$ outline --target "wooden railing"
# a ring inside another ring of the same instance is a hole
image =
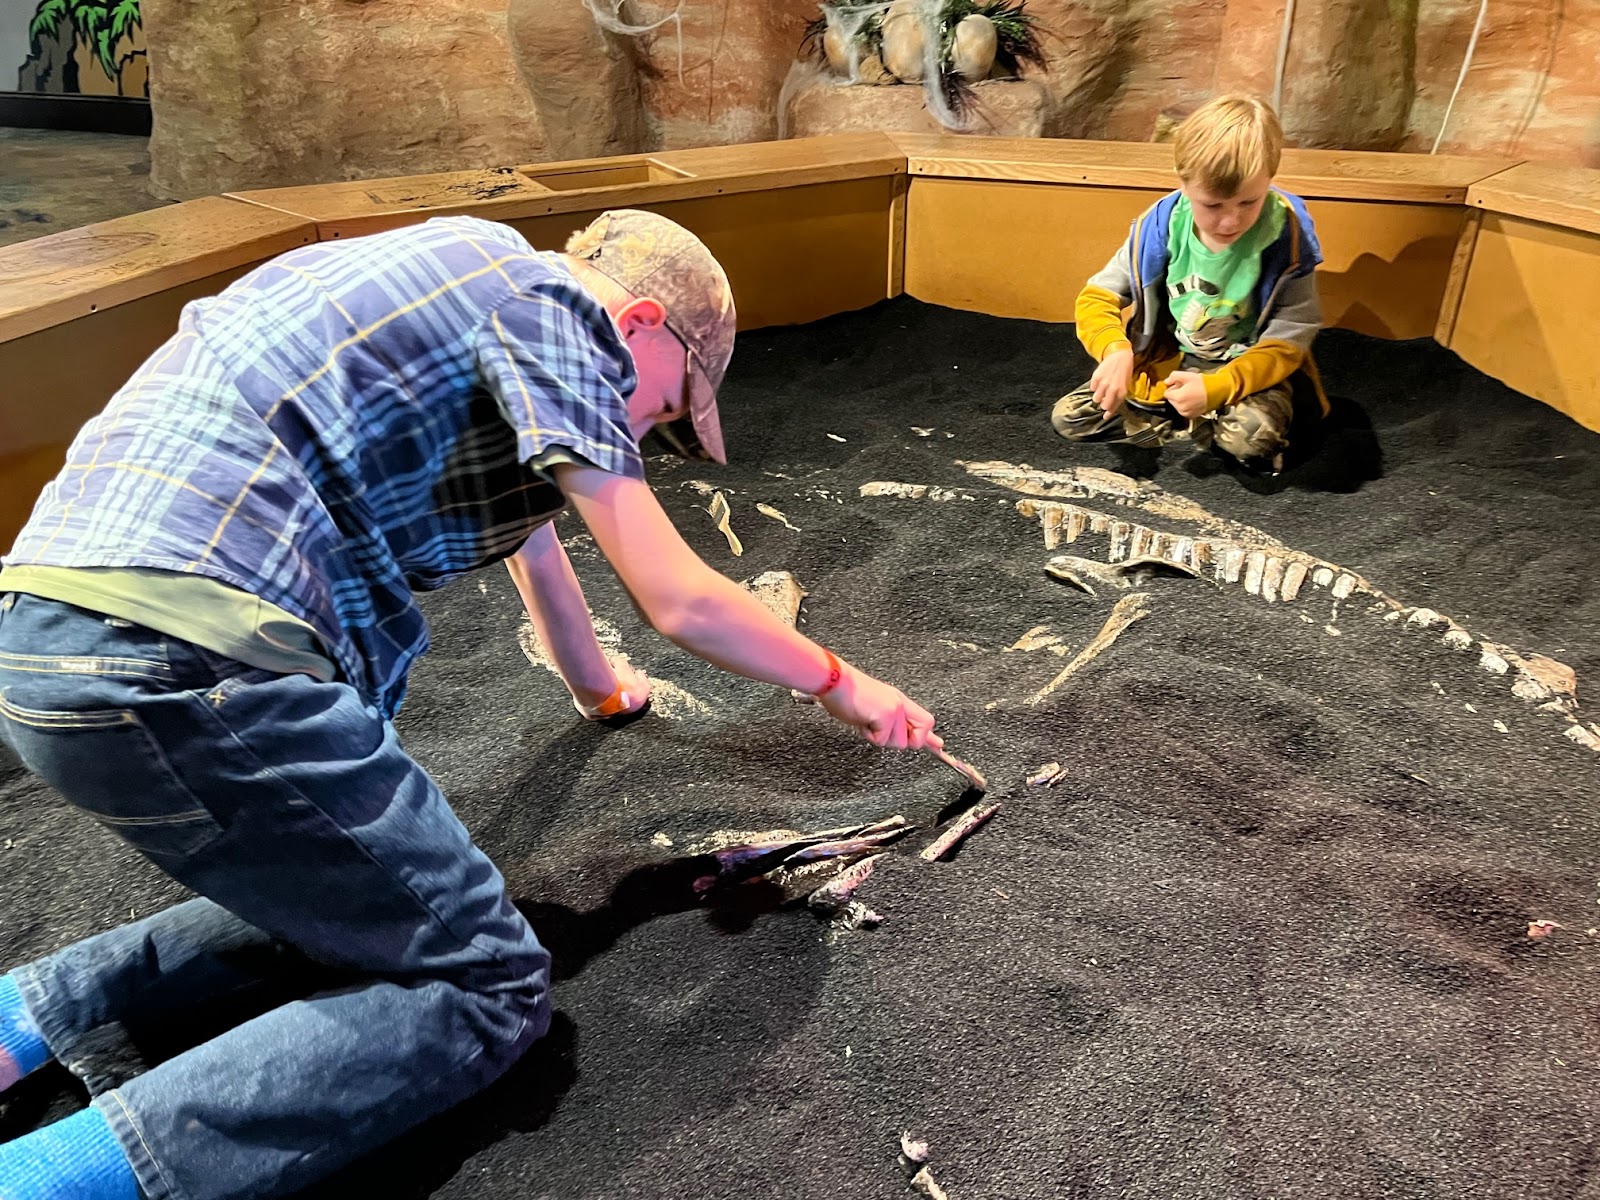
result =
[[[808,321],[905,293],[927,301],[1005,316],[1070,321],[1075,293],[1118,245],[1134,216],[1175,183],[1168,145],[859,133],[794,141],[236,193],[179,204],[0,249],[0,546],[7,545],[77,429],[174,329],[183,303],[217,291],[261,261],[299,245],[368,233],[442,215],[469,215],[510,223],[540,249],[555,249],[604,208],[646,206],[698,232],[730,272],[744,328]],[[1600,287],[1600,172],[1480,158],[1287,150],[1275,183],[1307,199],[1325,254],[1320,286],[1327,324],[1391,338],[1434,336],[1476,367],[1600,430],[1600,385],[1584,297]]]

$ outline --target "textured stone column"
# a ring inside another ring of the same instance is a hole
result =
[[[506,0],[368,0],[364,3],[326,3],[319,0],[144,0],[144,19],[150,56],[154,127],[151,140],[152,188],[164,198],[185,198],[232,189],[301,184],[519,163],[545,158],[546,141],[534,104],[513,60],[507,33]]]
[[[682,5],[682,75],[679,71],[679,34],[675,23],[668,23],[638,41],[643,64],[640,86],[653,148],[670,149],[776,139],[779,90],[796,56],[805,25],[818,14],[817,0],[699,0]],[[628,5],[626,9],[642,22],[664,15],[672,6],[664,2]]]
[[[1404,137],[1414,90],[1417,16],[1415,4],[1382,0],[1321,0],[1297,5],[1285,76],[1282,119],[1288,139],[1299,146],[1381,150],[1393,150]]]
[[[577,159],[638,152],[646,147],[635,47],[630,39],[604,32],[581,0],[509,0],[508,23],[512,53],[536,105],[546,134],[548,157],[553,160]]]

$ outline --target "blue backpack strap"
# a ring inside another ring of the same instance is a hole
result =
[[[1169,234],[1172,212],[1182,195],[1181,191],[1176,190],[1159,199],[1135,224],[1138,243],[1134,248],[1134,260],[1138,268],[1137,284],[1141,287],[1148,286],[1150,280],[1165,275],[1170,258]]]
[[[1256,298],[1258,312],[1262,311],[1281,277],[1287,273],[1297,275],[1310,273],[1323,260],[1311,218],[1301,197],[1273,188],[1268,199],[1283,204],[1288,210],[1283,228],[1273,243],[1263,251]]]

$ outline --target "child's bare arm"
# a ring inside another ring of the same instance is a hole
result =
[[[506,563],[544,649],[581,710],[590,715],[612,697],[620,682],[628,693],[629,708],[637,708],[649,695],[648,683],[623,664],[614,664],[600,648],[579,583],[551,522],[538,528]],[[621,681],[618,671],[619,666],[630,678]]]
[[[842,722],[858,727],[875,745],[897,748],[941,747],[932,714],[894,688],[837,659],[768,611],[751,593],[707,566],[683,541],[646,483],[582,465],[557,466],[556,479],[647,622],[664,636],[712,664],[744,676],[801,691],[818,693],[823,708]]]

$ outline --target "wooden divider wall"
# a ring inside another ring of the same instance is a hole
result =
[[[1475,231],[1459,288],[1447,299],[1435,337],[1474,367],[1560,410],[1591,430],[1600,431],[1600,353],[1596,350],[1597,324],[1587,301],[1600,292],[1600,170],[1522,164],[1474,185],[1467,194]]]
[[[239,193],[198,200],[0,249],[0,546],[8,545],[40,486],[53,475],[74,432],[174,328],[183,303],[215,292],[260,262],[297,245],[370,233],[437,216],[466,214],[508,222],[540,249],[554,249],[606,207],[647,207],[675,219],[702,237],[730,273],[743,328],[808,321],[905,293],[933,303],[1015,317],[1069,321],[1076,292],[1115,250],[1136,215],[1175,184],[1167,145],[858,133],[795,141]],[[1276,183],[1306,198],[1326,256],[1319,280],[1326,323],[1388,338],[1434,336],[1480,368],[1600,430],[1600,390],[1581,298],[1600,278],[1600,173],[1484,159],[1287,150]]]
[[[10,544],[40,489],[58,470],[72,436],[175,328],[183,303],[216,292],[257,264],[297,245],[373,233],[437,216],[470,215],[507,222],[541,249],[553,250],[607,207],[649,207],[700,235],[730,274],[742,328],[810,321],[899,294],[904,156],[885,135],[865,134],[631,157],[239,193],[190,202],[0,249],[0,378],[10,381],[0,398],[0,548]]]
[[[1076,293],[1125,240],[1134,217],[1177,184],[1168,145],[899,135],[911,182],[907,222],[906,292],[929,302],[1001,315],[1070,322]],[[1463,204],[1470,185],[1511,165],[1506,160],[1288,149],[1274,184],[1306,199],[1326,258],[1318,276],[1326,324],[1388,338],[1429,337],[1434,331],[1465,219]],[[1019,229],[1032,235],[1019,245]]]

